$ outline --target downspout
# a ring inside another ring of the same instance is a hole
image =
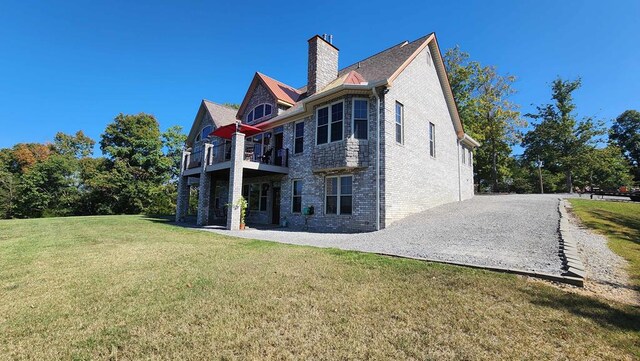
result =
[[[376,98],[376,127],[377,132],[376,147],[376,230],[381,230],[380,194],[380,151],[381,135],[380,112],[380,98],[377,92],[375,87],[373,87],[373,93]]]
[[[457,161],[457,165],[459,182],[459,201],[462,201],[461,188],[461,166],[460,147],[461,149],[460,139],[457,139],[457,152],[458,156]]]

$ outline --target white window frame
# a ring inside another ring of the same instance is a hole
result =
[[[436,131],[435,124],[431,122],[429,122],[428,130],[429,148],[429,153],[432,158],[436,158],[437,154],[436,143]]]
[[[369,102],[368,98],[357,97],[352,99],[351,119],[351,135],[354,139],[363,140],[368,140],[370,125]],[[366,132],[366,138],[356,138],[355,131],[355,105],[356,101],[362,101],[366,102],[367,115],[366,120],[367,127]],[[345,112],[343,107],[343,113]],[[343,114],[343,118],[344,118],[344,114]],[[344,134],[343,137],[344,139]]]
[[[323,106],[317,108],[315,114],[315,145],[322,145],[334,143],[342,141],[345,139],[344,128],[345,119],[345,115],[344,100],[339,100]],[[332,125],[333,122],[331,108],[334,105],[338,104],[342,103],[343,110],[342,127],[342,139],[333,141],[331,141],[331,137]],[[318,143],[318,114],[320,110],[328,107],[328,120],[327,143]]]
[[[351,194],[347,194],[351,197],[352,206],[351,213],[345,214],[343,215],[349,216],[353,215],[354,203],[354,179],[353,174],[344,175],[328,176],[324,178],[324,215],[342,215],[341,210],[341,199],[342,195],[341,178],[351,177],[351,187],[352,189]],[[333,179],[337,179],[337,192],[335,196],[337,197],[336,204],[336,213],[327,213],[327,179]]]
[[[304,121],[299,121],[294,123],[293,135],[293,154],[303,154],[304,152],[304,135],[305,137]],[[302,149],[300,152],[296,152],[296,141],[298,138],[302,138]],[[298,124],[302,124],[303,129],[302,131],[303,133],[301,137],[298,137],[297,132],[297,128]]]
[[[466,165],[466,156],[467,158],[466,147],[463,145],[461,145],[462,150],[461,154],[462,153],[461,161],[463,165]]]
[[[404,145],[405,141],[404,125],[405,121],[404,113],[404,106],[402,102],[396,101],[395,104],[395,111],[394,126],[396,143],[399,144]],[[399,124],[401,129],[400,132],[401,140],[399,143],[397,140],[397,125]],[[401,113],[400,116],[400,123],[397,122],[398,112],[398,105],[400,108]]]
[[[301,214],[302,212],[302,200],[303,198],[302,189],[304,186],[303,180],[301,179],[293,179],[292,182],[291,204],[291,210],[292,214]],[[294,211],[294,201],[296,197],[300,198],[300,211]],[[300,182],[301,184],[301,191],[299,196],[295,196],[295,188],[296,182]]]
[[[254,123],[267,117],[273,115],[273,105],[269,103],[261,103],[257,105],[248,113],[247,114],[245,118],[246,122],[250,124]],[[263,116],[259,118],[255,118],[250,121],[249,120],[249,115],[254,114],[255,109],[256,109],[261,106],[265,106],[268,105],[271,107],[271,113],[267,115],[264,112],[264,108],[263,111]]]

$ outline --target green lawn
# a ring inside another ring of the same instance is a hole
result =
[[[606,236],[609,241],[608,243],[610,248],[629,262],[629,274],[635,288],[640,291],[640,203],[612,202],[599,201],[579,199],[570,199],[574,211],[580,218],[585,225]]]
[[[0,221],[0,358],[45,360],[62,359],[418,359],[633,359],[640,356],[640,309],[564,292],[554,287],[515,276],[479,270],[364,254],[230,238],[169,225],[161,220],[135,216],[106,216]]]

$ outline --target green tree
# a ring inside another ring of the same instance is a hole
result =
[[[512,86],[515,80],[515,76],[505,76],[498,74],[496,68],[491,66],[483,66],[478,62],[469,60],[469,54],[461,51],[458,46],[447,51],[444,57],[449,78],[460,115],[465,125],[465,131],[484,145],[475,151],[474,164],[476,183],[483,185],[490,185],[494,192],[498,191],[500,187],[511,175],[510,159],[511,147],[520,141],[520,134],[519,129],[525,126],[526,122],[520,118],[519,107],[508,99],[515,91]]]
[[[136,213],[145,212],[157,192],[161,192],[162,185],[168,180],[171,161],[162,153],[162,143],[158,122],[152,115],[141,113],[134,115],[119,114],[107,127],[100,142],[100,148],[107,157],[109,185],[110,191],[108,200],[112,205],[111,210],[116,213]]]
[[[537,107],[537,113],[525,115],[536,121],[534,128],[525,135],[523,142],[525,148],[525,157],[531,161],[539,160],[543,162],[545,170],[554,174],[561,173],[564,177],[564,191],[573,192],[573,177],[574,171],[597,144],[597,136],[603,134],[602,128],[589,117],[578,121],[574,112],[576,107],[573,101],[573,92],[581,86],[581,79],[571,81],[558,78],[552,82],[552,97],[554,103]]]
[[[575,182],[576,186],[583,188],[587,186],[593,186],[603,188],[614,189],[631,184],[632,178],[629,171],[630,167],[628,162],[624,157],[620,148],[614,145],[610,145],[604,148],[593,149],[587,153],[575,171]]]
[[[180,173],[180,167],[182,159],[182,152],[186,141],[187,135],[182,132],[182,127],[177,125],[169,128],[164,132],[162,134],[163,146],[165,150],[165,155],[169,158],[171,166],[171,180],[176,181]]]
[[[637,182],[640,182],[640,112],[633,110],[627,110],[616,118],[611,128],[609,136],[610,140],[619,147],[633,168],[634,177]]]
[[[54,149],[58,154],[71,156],[77,158],[82,158],[87,157],[93,154],[93,148],[95,144],[94,140],[87,136],[80,130],[73,135],[69,135],[61,132],[56,133],[54,140]]]

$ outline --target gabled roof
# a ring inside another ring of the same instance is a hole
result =
[[[191,144],[200,129],[203,116],[208,113],[213,121],[215,129],[226,125],[235,123],[236,119],[235,117],[236,113],[236,109],[219,104],[203,99],[200,106],[188,135],[187,140],[187,144]]]
[[[394,74],[398,70],[413,56],[426,45],[433,33],[431,33],[411,42],[405,41],[367,58],[357,62],[340,70],[338,74],[339,77],[350,72],[356,70],[367,82],[374,82],[385,79],[390,79]]]
[[[271,94],[277,101],[282,102],[290,106],[294,105],[301,97],[302,93],[292,87],[258,72],[256,72],[243,101],[237,112],[238,117],[243,114],[253,92],[258,84],[263,84]]]

